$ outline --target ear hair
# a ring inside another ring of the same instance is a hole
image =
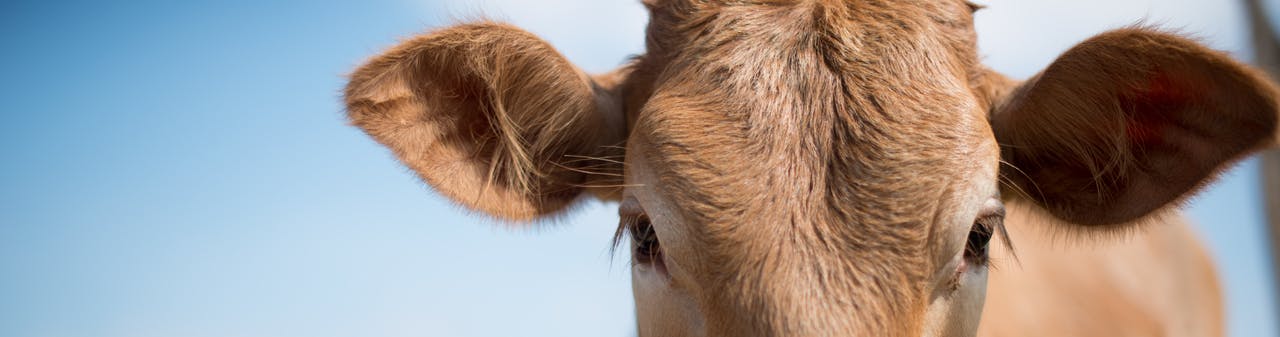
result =
[[[1187,198],[1231,164],[1271,142],[1277,130],[1277,89],[1256,71],[1182,37],[1145,28],[1129,28],[1101,34],[1069,50],[1041,74],[1014,90],[992,115],[992,127],[1003,150],[1005,176],[1016,183],[1027,196],[1058,217],[1078,225],[1108,225],[1132,222]]]
[[[585,75],[544,41],[527,32],[505,24],[484,22],[460,25],[415,37],[368,61],[354,72],[345,92],[349,119],[373,138],[390,148],[399,159],[439,192],[464,205],[506,220],[529,220],[562,210],[602,175],[620,175],[621,149],[625,127],[614,87],[607,88]]]
[[[1020,86],[1022,82],[1008,77],[984,66],[980,66],[979,70],[971,74],[970,83],[972,88],[983,107],[984,106],[989,107],[989,113],[994,113],[1002,110],[1003,106],[1010,98],[1012,92]],[[989,115],[988,118],[993,117]]]

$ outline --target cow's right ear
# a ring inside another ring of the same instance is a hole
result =
[[[353,73],[344,95],[350,121],[389,149],[433,188],[463,206],[509,221],[526,221],[556,213],[587,191],[606,196],[610,191],[591,190],[593,185],[619,185],[625,127],[615,75],[598,82],[576,68],[546,42],[525,31],[504,24],[480,23],[455,26],[409,39],[368,61]]]
[[[1142,27],[1107,32],[1082,43],[1059,57],[1044,73],[1011,90],[997,90],[1004,81],[985,81],[995,87],[984,91],[1005,95],[992,111],[991,126],[1002,149],[1003,176],[1012,181],[1017,193],[1029,198],[1056,216],[1073,224],[1098,226],[1128,223],[1189,197],[1228,165],[1259,149],[1274,144],[1277,131],[1277,90],[1261,73],[1187,39]]]

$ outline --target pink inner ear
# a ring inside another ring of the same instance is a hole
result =
[[[1132,144],[1144,147],[1154,146],[1166,143],[1167,128],[1173,126],[1176,113],[1202,99],[1201,94],[1208,90],[1203,88],[1195,88],[1195,85],[1174,79],[1167,72],[1158,70],[1150,75],[1144,86],[1136,88],[1131,92],[1121,95],[1120,100],[1121,107],[1126,114],[1126,129],[1128,138]]]

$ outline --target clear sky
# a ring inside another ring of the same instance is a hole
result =
[[[644,13],[635,0],[417,2],[404,0],[344,2],[322,1],[133,1],[125,3],[4,1],[0,7],[0,114],[0,229],[0,337],[264,336],[630,336],[634,324],[626,262],[609,256],[609,241],[617,221],[611,206],[591,203],[556,224],[514,229],[478,219],[432,193],[371,140],[344,123],[338,97],[345,73],[369,56],[406,36],[484,11],[541,34],[588,71],[604,71],[616,66],[628,55],[642,52]],[[1079,39],[1141,19],[1196,33],[1212,46],[1244,56],[1249,55],[1241,7],[1225,0],[1044,0],[989,0],[978,21],[986,63],[1017,77],[1030,76]],[[1248,161],[1192,204],[1191,211],[1220,264],[1228,293],[1232,336],[1276,336],[1255,161]]]

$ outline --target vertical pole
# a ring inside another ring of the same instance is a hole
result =
[[[1269,150],[1262,153],[1260,166],[1262,171],[1260,177],[1263,187],[1263,206],[1266,210],[1267,226],[1271,256],[1273,295],[1273,311],[1280,303],[1280,150]],[[1272,73],[1273,79],[1276,74]]]
[[[1272,253],[1271,257],[1276,296],[1280,299],[1280,150],[1268,150],[1261,154],[1261,171],[1260,177],[1263,186],[1264,204],[1268,226],[1270,249]],[[1262,4],[1262,0],[1245,0],[1252,32],[1255,57],[1255,63],[1269,74],[1273,80],[1280,79],[1280,43]]]

